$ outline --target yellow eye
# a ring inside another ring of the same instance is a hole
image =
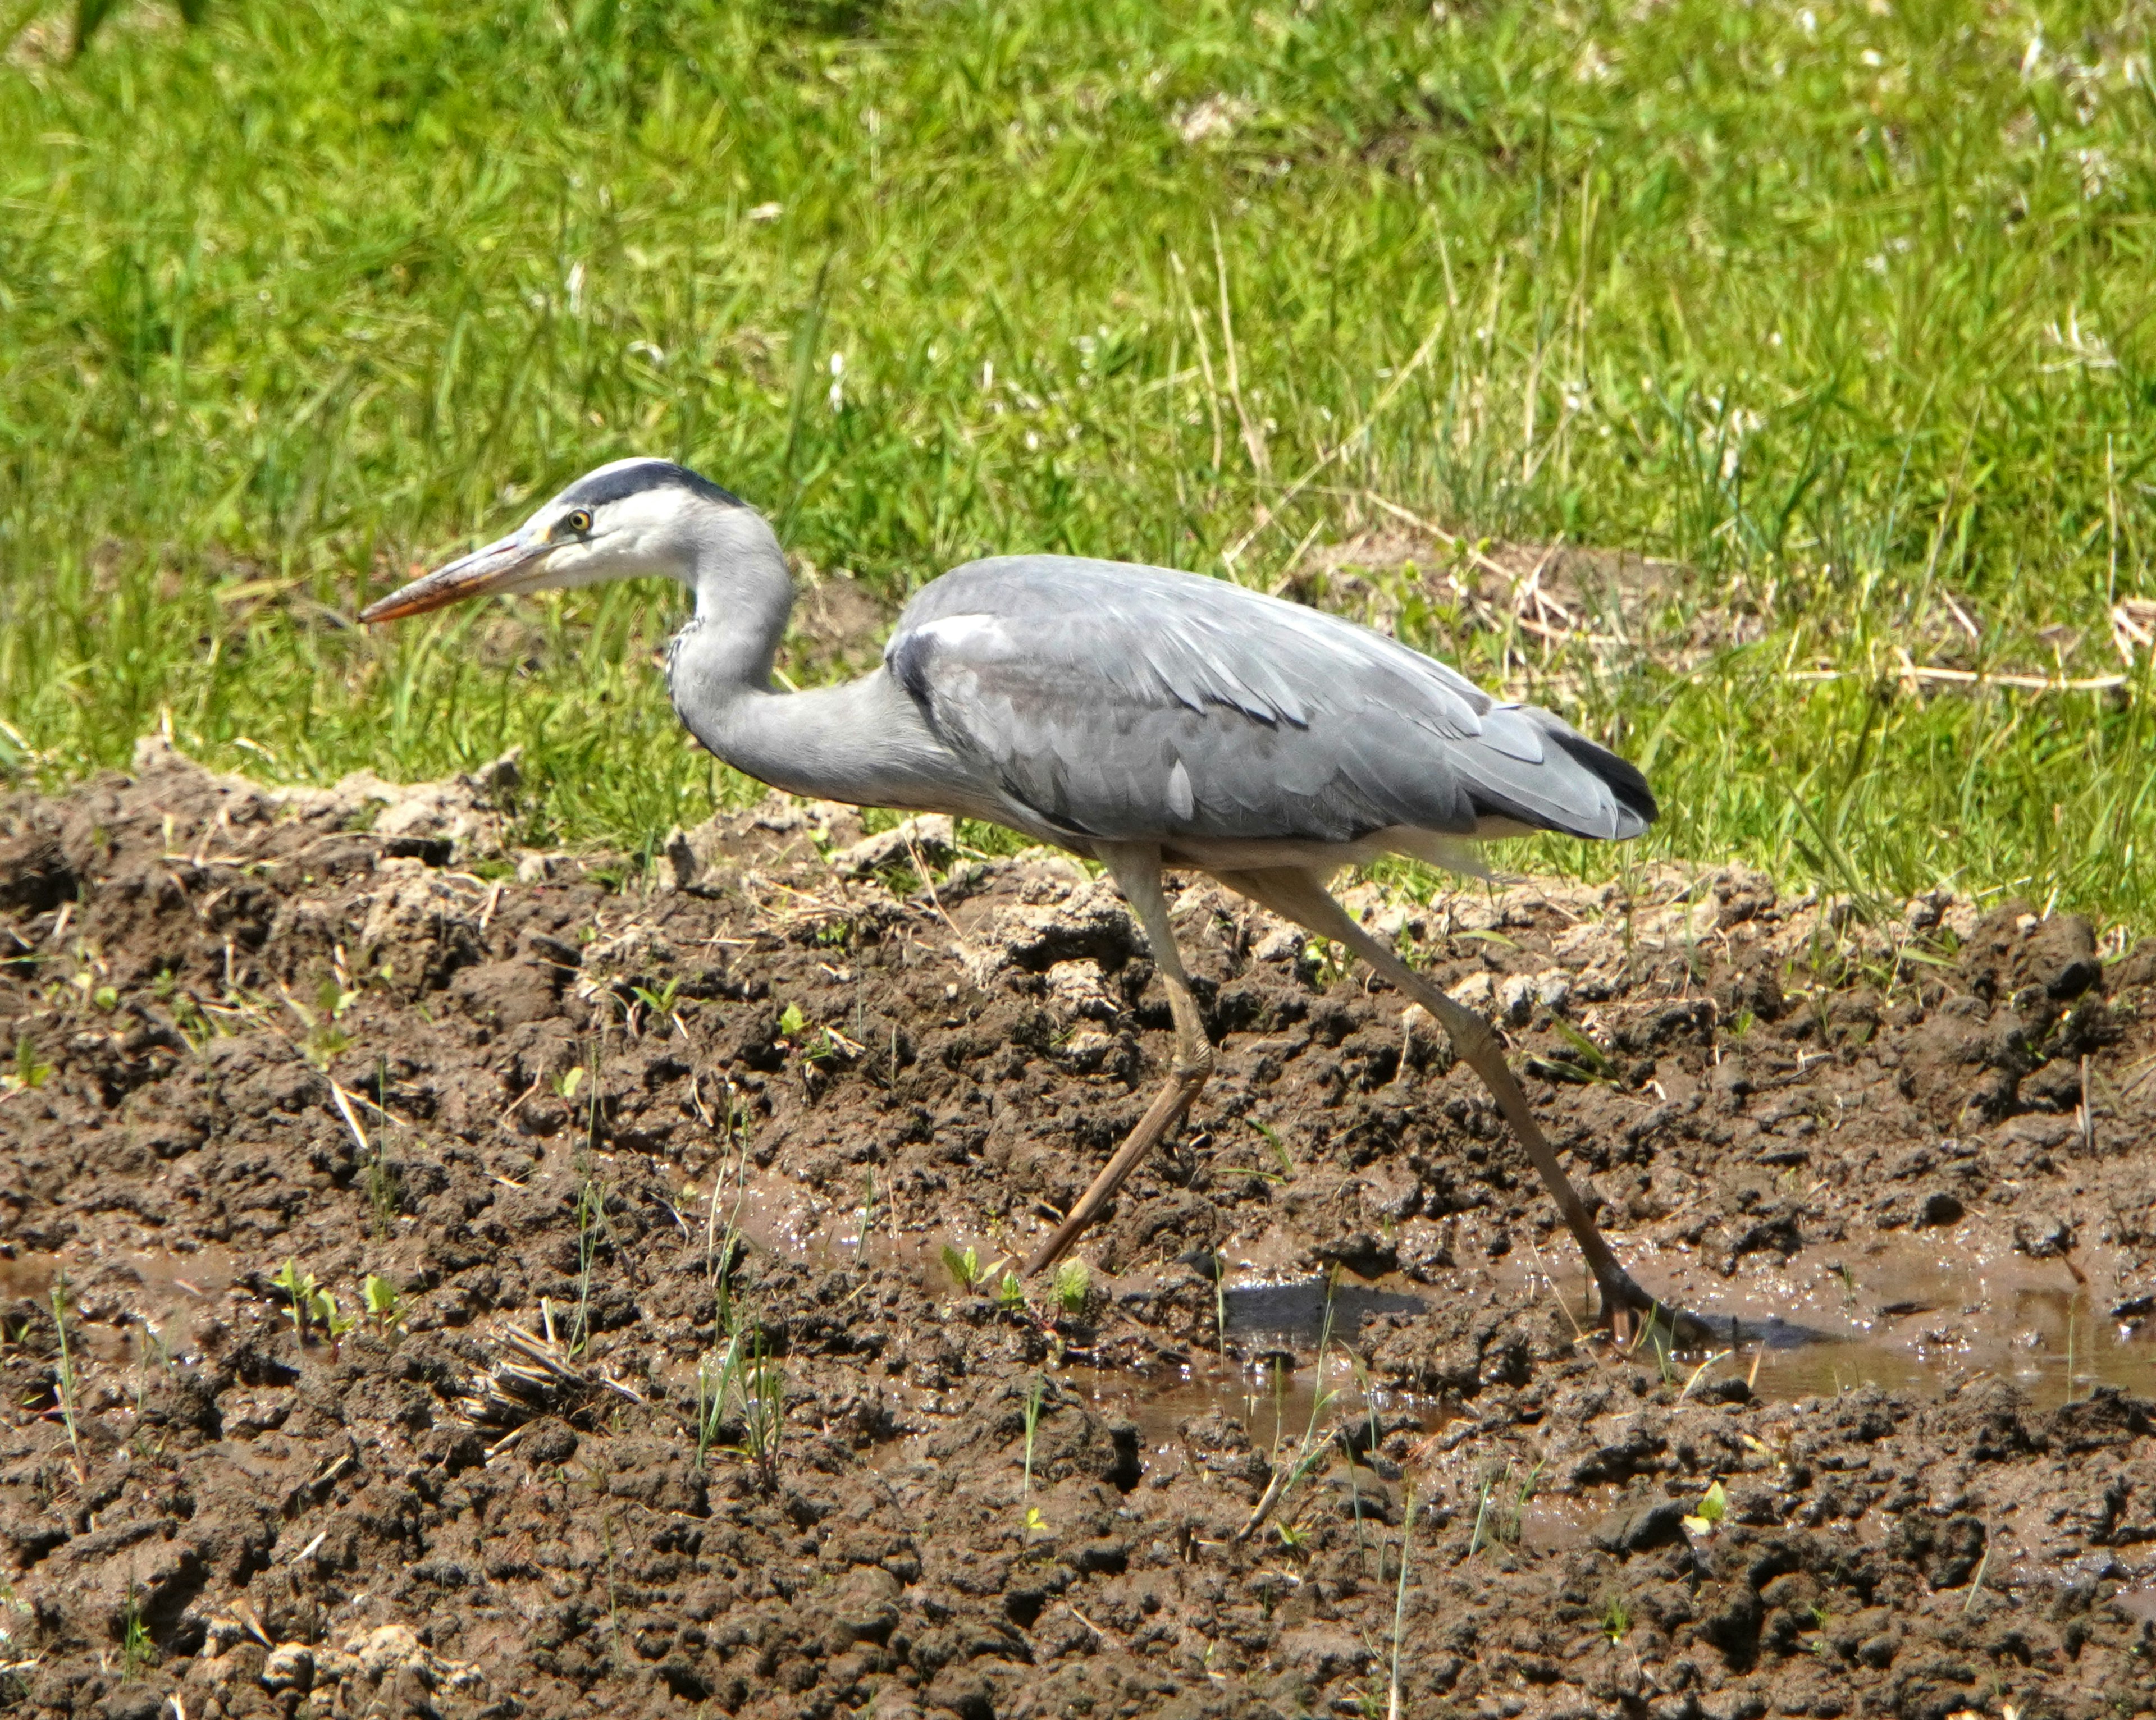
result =
[[[581,536],[588,533],[592,528],[593,520],[591,514],[584,509],[578,508],[571,511],[565,516],[562,523],[568,531]]]

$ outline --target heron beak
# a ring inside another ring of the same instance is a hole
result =
[[[526,572],[545,555],[548,546],[527,544],[513,534],[457,559],[369,605],[357,618],[363,624],[394,621],[485,593],[520,588]]]

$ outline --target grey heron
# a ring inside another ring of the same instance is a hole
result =
[[[1644,832],[1658,810],[1641,773],[1543,709],[1493,699],[1452,668],[1354,623],[1219,579],[1140,565],[1043,555],[997,557],[962,565],[926,584],[903,608],[876,670],[846,684],[785,694],[771,680],[794,594],[778,539],[763,516],[734,495],[672,461],[637,457],[599,466],[544,503],[518,529],[372,603],[361,620],[383,623],[483,594],[567,588],[646,574],[676,578],[693,593],[693,612],[670,648],[668,680],[676,713],[718,758],[780,790],[845,803],[987,819],[1098,862],[1111,874],[1147,937],[1172,1010],[1176,1048],[1166,1084],[1078,1202],[1026,1263],[1029,1275],[1056,1261],[1188,1109],[1211,1071],[1214,1055],[1173,936],[1163,891],[1164,868],[1194,869],[1314,934],[1344,945],[1436,1019],[1496,1100],[1587,1259],[1609,1317],[1621,1326],[1657,1308],[1616,1259],[1545,1137],[1488,1024],[1413,969],[1333,900],[1327,884],[1338,869],[1394,852],[1473,872],[1478,842],[1539,829],[1620,840]]]

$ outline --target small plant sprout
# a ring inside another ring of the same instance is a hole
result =
[[[1057,1267],[1054,1291],[1056,1304],[1065,1316],[1075,1317],[1083,1313],[1091,1290],[1091,1272],[1084,1260],[1075,1256],[1067,1258]]]
[[[1727,1496],[1721,1481],[1717,1479],[1712,1482],[1699,1501],[1693,1512],[1686,1516],[1683,1520],[1685,1529],[1694,1534],[1709,1534],[1723,1519],[1727,1512]]]
[[[1544,1063],[1538,1060],[1535,1065],[1537,1072],[1558,1079],[1622,1086],[1624,1083],[1620,1071],[1607,1051],[1594,1040],[1558,1015],[1550,1014],[1548,1023],[1568,1045],[1577,1060],[1570,1063]]]
[[[157,1650],[142,1613],[140,1591],[131,1583],[122,1615],[122,1681],[132,1681],[141,1677],[157,1661]]]
[[[368,1273],[362,1281],[362,1296],[365,1317],[382,1333],[403,1326],[406,1318],[403,1299],[393,1281],[375,1273]]]
[[[91,968],[85,967],[74,974],[69,983],[80,995],[80,999],[103,1013],[110,1013],[118,1008],[119,997],[116,988],[108,983],[100,984]]]
[[[1049,1531],[1049,1526],[1042,1512],[1037,1506],[1028,1504],[1025,1508],[1023,1526],[1023,1540],[1029,1544],[1036,1534],[1046,1534]]]
[[[1235,1534],[1236,1542],[1246,1541],[1306,1477],[1315,1471],[1336,1442],[1336,1430],[1328,1428],[1321,1438],[1318,1424],[1337,1398],[1337,1391],[1324,1384],[1335,1311],[1332,1291],[1337,1280],[1337,1269],[1329,1281],[1315,1370],[1315,1384],[1310,1411],[1300,1439],[1290,1452],[1282,1456],[1286,1372],[1276,1359],[1272,1368],[1275,1397],[1271,1476],[1253,1512]]]
[[[1292,1158],[1278,1132],[1270,1126],[1254,1119],[1246,1119],[1255,1132],[1265,1140],[1279,1168],[1277,1175],[1284,1182],[1292,1177],[1294,1168]]]
[[[390,1089],[386,1055],[377,1056],[375,1108],[385,1123],[365,1153],[360,1171],[362,1189],[368,1207],[375,1235],[388,1238],[401,1209],[402,1198],[396,1174],[388,1162],[384,1145],[388,1125],[393,1121],[386,1107]],[[359,1135],[356,1117],[352,1122],[355,1134]]]
[[[1024,1285],[1015,1273],[1006,1269],[998,1284],[996,1299],[998,1305],[1006,1312],[1021,1312],[1027,1307]]]
[[[315,1313],[317,1322],[334,1344],[358,1324],[358,1315],[341,1312],[335,1296],[326,1288],[318,1288],[315,1294]]]
[[[808,1063],[819,1065],[836,1062],[849,1062],[862,1055],[865,1048],[827,1024],[819,1026],[803,1053]]]
[[[376,1236],[387,1238],[401,1210],[402,1199],[397,1173],[387,1163],[377,1136],[372,1152],[368,1154],[361,1171],[362,1189]]]
[[[26,1033],[17,1038],[12,1069],[0,1077],[0,1091],[13,1092],[42,1088],[53,1072],[52,1065],[45,1063],[39,1057],[35,1043]]]
[[[1503,1527],[1502,1538],[1517,1545],[1523,1538],[1527,1510],[1535,1493],[1541,1472],[1547,1462],[1547,1454],[1540,1456],[1522,1481],[1515,1497],[1508,1518]]]
[[[356,1317],[341,1313],[333,1294],[318,1283],[311,1271],[302,1271],[290,1256],[285,1265],[271,1281],[272,1286],[285,1293],[297,1340],[304,1347],[310,1325],[318,1327],[334,1343],[354,1327]]]
[[[776,1491],[784,1407],[784,1376],[766,1351],[762,1330],[736,1327],[715,1364],[708,1355],[699,1365],[695,1415],[696,1461],[700,1471],[707,1466],[711,1451],[725,1449],[745,1461],[752,1469],[760,1488],[767,1493]],[[730,1423],[742,1429],[739,1444],[724,1448],[718,1444],[721,1432]]]
[[[807,1027],[807,1019],[797,1004],[789,1003],[782,1013],[778,1023],[779,1033],[790,1041],[798,1041]]]
[[[751,1363],[744,1384],[742,1414],[746,1452],[765,1493],[775,1493],[778,1487],[778,1466],[783,1423],[785,1386],[783,1373],[765,1351],[762,1331],[758,1327],[754,1335]]]
[[[685,1027],[676,1009],[682,981],[677,977],[666,981],[654,990],[640,986],[632,986],[633,993],[650,1016],[670,1022],[675,1031],[685,1034]]]
[[[695,1466],[700,1473],[707,1468],[709,1453],[717,1441],[724,1414],[737,1347],[732,1345],[719,1367],[714,1369],[708,1357],[700,1362],[697,1374],[695,1425],[696,1443]]]
[[[1388,1720],[1401,1720],[1400,1648],[1404,1633],[1405,1596],[1408,1581],[1410,1546],[1417,1503],[1413,1485],[1410,1481],[1405,1497],[1391,1647],[1389,1686]]]
[[[1612,1595],[1606,1602],[1599,1625],[1600,1632],[1614,1645],[1621,1641],[1631,1628],[1632,1618],[1628,1607],[1620,1597]]]
[[[556,1097],[566,1102],[573,1101],[586,1077],[588,1071],[583,1065],[578,1065],[559,1073],[550,1073],[548,1079],[550,1086]]]
[[[59,1404],[78,1473],[83,1470],[77,1412],[78,1380],[67,1330],[67,1292],[64,1272],[55,1277],[49,1292],[50,1304],[59,1336],[59,1357],[56,1384]]]
[[[307,1322],[311,1312],[311,1300],[314,1286],[312,1274],[300,1274],[294,1258],[289,1257],[284,1266],[271,1280],[272,1286],[285,1292],[296,1338],[303,1346],[305,1341]]]
[[[303,1005],[287,991],[285,1000],[306,1030],[301,1050],[309,1062],[318,1069],[325,1069],[351,1045],[351,1038],[337,1024],[342,1015],[360,993],[343,988],[336,978],[325,978],[319,985],[314,1006]]]
[[[1681,1402],[1690,1395],[1710,1368],[1729,1358],[1732,1352],[1725,1351],[1709,1355],[1694,1368],[1678,1395],[1678,1401]]]
[[[574,1207],[578,1234],[578,1299],[572,1324],[568,1353],[572,1358],[584,1352],[589,1339],[589,1313],[593,1271],[602,1226],[606,1192],[595,1173],[588,1168],[579,1187]]]
[[[1024,1410],[1024,1444],[1022,1498],[1029,1497],[1038,1426],[1046,1388],[1045,1377],[1036,1373],[1029,1389]]]
[[[1490,1504],[1495,1477],[1486,1473],[1478,1489],[1478,1506],[1466,1555],[1471,1560],[1484,1543],[1485,1528],[1488,1520]]]
[[[998,1267],[1003,1265],[1002,1260],[983,1265],[976,1248],[969,1245],[962,1252],[955,1245],[947,1244],[942,1248],[941,1259],[958,1288],[970,1292],[978,1291]]]

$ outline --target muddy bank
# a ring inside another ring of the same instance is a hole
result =
[[[1192,1122],[1082,1248],[1089,1271],[1007,1292],[996,1263],[1040,1236],[1142,1109],[1169,1041],[1143,946],[1112,891],[1053,855],[983,860],[933,820],[871,837],[839,809],[772,805],[670,843],[649,873],[499,848],[513,820],[514,765],[433,788],[269,793],[149,747],[134,775],[8,806],[0,825],[0,1703],[28,1714],[1383,1714],[1396,1650],[1404,1714],[2126,1714],[2156,1708],[2156,1451],[2143,1322],[2156,1307],[2156,956],[2071,917],[1928,899],[1868,925],[1737,872],[1642,874],[1630,888],[1471,890],[1426,905],[1364,891],[1357,906],[1507,1029],[1536,1101],[1644,1282],[1733,1325],[1712,1355],[1622,1353],[1581,1324],[1568,1245],[1483,1095],[1400,999],[1209,886],[1175,906],[1221,1058]]]

